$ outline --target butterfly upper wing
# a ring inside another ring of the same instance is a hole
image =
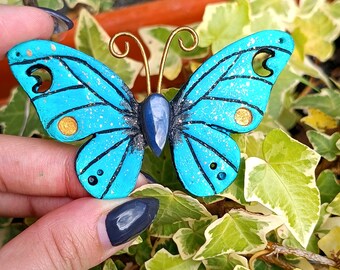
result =
[[[32,101],[44,127],[51,136],[60,141],[67,142],[80,140],[92,135],[94,136],[79,150],[76,163],[76,171],[81,183],[94,197],[104,198],[126,197],[133,188],[141,166],[143,151],[143,139],[138,127],[137,104],[128,88],[118,76],[104,65],[87,55],[66,46],[49,41],[35,40],[20,44],[12,49],[8,54],[9,63],[13,73]],[[39,78],[32,73],[38,69],[43,69],[49,72],[52,78],[51,88],[44,92],[39,92]]]
[[[187,189],[192,193],[199,196],[213,195],[222,191],[231,184],[238,172],[240,153],[236,144],[229,136],[229,132],[242,133],[250,131],[257,127],[263,117],[272,87],[288,60],[293,50],[294,45],[292,39],[287,33],[279,31],[262,31],[242,39],[226,47],[202,64],[183,87],[171,103],[173,119],[170,134],[170,142],[173,150],[174,162],[180,178]],[[272,56],[264,63],[266,68],[272,72],[267,78],[259,75],[253,70],[253,59],[259,52],[266,52]]]

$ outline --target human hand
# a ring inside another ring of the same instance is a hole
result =
[[[0,135],[0,216],[17,217],[35,216],[41,218],[0,249],[1,269],[87,269],[96,265],[123,248],[129,245],[130,241],[150,225],[158,210],[158,201],[152,198],[136,199],[99,200],[88,196],[80,184],[75,173],[74,164],[77,149],[72,146],[52,141],[37,139]],[[52,18],[42,10],[29,7],[16,7],[0,6],[0,31],[2,38],[0,45],[0,59],[14,45],[23,41],[36,38],[49,38],[55,28]],[[137,182],[137,186],[147,183],[147,178],[140,173]]]

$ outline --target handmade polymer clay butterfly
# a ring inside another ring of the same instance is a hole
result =
[[[33,103],[44,127],[53,138],[63,142],[72,142],[91,136],[89,140],[78,150],[75,166],[77,175],[84,188],[94,197],[108,199],[128,196],[134,187],[142,163],[144,148],[148,146],[159,156],[168,138],[170,143],[174,164],[180,180],[188,191],[197,196],[207,196],[220,193],[230,185],[237,175],[240,161],[240,151],[234,140],[230,137],[230,133],[244,133],[255,129],[262,120],[273,84],[286,64],[293,50],[294,45],[291,36],[283,31],[270,31],[259,32],[244,38],[224,48],[201,65],[181,88],[173,100],[169,102],[159,93],[150,94],[142,103],[138,103],[122,80],[111,70],[93,58],[79,51],[51,41],[35,40],[19,44],[8,53],[8,60],[13,73]],[[271,56],[262,64],[269,73],[265,76],[259,76],[253,67],[253,59],[259,54],[264,52]],[[43,92],[38,91],[42,80],[33,73],[38,69],[47,70],[53,79],[50,88]]]

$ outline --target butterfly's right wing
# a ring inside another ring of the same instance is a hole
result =
[[[60,141],[69,142],[80,140],[92,135],[90,140],[82,146],[78,153],[76,164],[76,172],[82,185],[94,197],[107,199],[127,196],[134,187],[141,166],[143,154],[143,139],[138,126],[138,105],[128,88],[120,78],[106,66],[89,56],[66,46],[51,41],[35,40],[16,45],[8,54],[9,63],[13,73],[33,103],[44,127],[52,137]],[[40,79],[34,73],[38,68],[48,71],[53,79],[50,88],[43,92],[39,91]]]

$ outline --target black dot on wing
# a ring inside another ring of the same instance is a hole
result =
[[[97,172],[97,175],[100,176],[104,174],[104,171],[101,169],[100,168]]]
[[[91,176],[88,177],[88,183],[93,186],[97,184],[98,182],[98,180],[96,176],[91,175]]]
[[[279,38],[278,41],[278,43],[283,44],[284,42],[284,38]]]
[[[20,52],[16,52],[16,56],[19,57],[20,56]]]
[[[219,172],[217,176],[218,179],[220,180],[224,180],[226,177],[226,173],[224,172]]]
[[[215,170],[217,167],[217,163],[216,162],[212,162],[211,164],[210,162],[210,169]]]

